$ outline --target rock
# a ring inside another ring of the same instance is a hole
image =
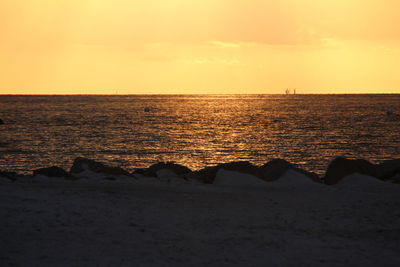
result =
[[[312,181],[321,183],[321,180],[318,175],[312,172],[307,171],[297,167],[291,163],[287,162],[286,160],[280,159],[274,159],[258,168],[259,169],[257,175],[260,178],[266,181],[273,181],[278,179],[284,175],[288,170],[292,170],[304,175],[310,178]]]
[[[18,176],[19,175],[15,172],[1,171],[0,172],[0,177],[3,177],[8,179],[12,181],[16,181]]]
[[[266,181],[273,181],[279,179],[287,170],[292,169],[295,167],[290,163],[285,160],[281,159],[274,159],[259,167],[258,174],[258,176],[262,179]]]
[[[70,170],[70,173],[80,173],[86,170],[92,171],[94,172],[98,172],[102,169],[106,167],[107,166],[103,164],[90,159],[79,157],[75,159],[72,166]]]
[[[375,177],[376,175],[375,165],[363,159],[351,160],[353,159],[347,159],[343,157],[338,157],[332,160],[327,169],[324,179],[325,184],[332,185],[336,184],[343,178],[351,174],[356,173],[362,174]]]
[[[197,171],[194,171],[185,175],[186,179],[190,179],[198,181],[202,183],[209,184],[213,184],[216,174],[218,170],[217,166],[212,166],[214,167],[208,167],[201,169]]]
[[[166,169],[171,171],[175,173],[176,175],[184,177],[184,175],[185,175],[192,172],[193,171],[185,166],[172,162],[160,162],[150,166],[147,170],[144,171],[143,175],[148,176],[156,177],[157,176],[157,172],[163,169]]]
[[[258,172],[258,167],[254,165],[247,161],[239,161],[235,162],[225,163],[217,165],[217,168],[226,170],[239,172],[247,174],[256,175]]]
[[[87,170],[98,173],[103,173],[109,175],[124,175],[128,176],[131,174],[125,170],[119,167],[114,167],[108,166],[104,164],[90,159],[79,157],[74,160],[74,161],[73,165],[70,170],[70,173],[80,173],[86,170]]]
[[[128,176],[130,175],[129,172],[119,167],[114,167],[106,166],[102,168],[97,172],[100,172],[109,175],[121,176],[122,175]]]
[[[239,161],[237,162],[233,162],[220,164],[216,166],[208,167],[205,168],[188,174],[185,176],[189,179],[193,179],[207,184],[213,184],[217,173],[220,169],[222,169],[230,171],[234,171],[246,174],[250,174],[256,176],[256,175],[258,171],[258,167],[254,165],[247,161]]]
[[[276,185],[278,184],[288,186],[288,185],[294,187],[302,187],[304,186],[308,187],[313,186],[324,186],[326,185],[322,184],[320,179],[317,180],[311,179],[314,178],[304,173],[300,172],[295,168],[293,169],[289,169],[278,179],[272,182],[272,183]]]
[[[46,176],[49,177],[63,177],[67,179],[70,178],[72,178],[71,174],[70,174],[60,167],[54,166],[51,167],[38,169],[33,171],[33,176],[40,175]]]
[[[65,177],[69,175],[65,170],[61,168],[56,166],[52,166],[52,167],[45,168],[41,168],[33,171],[33,176],[40,175],[42,175],[50,177]]]
[[[136,169],[129,175],[134,176],[136,174],[142,175],[146,175],[145,174],[147,170],[148,169],[142,168],[138,168]]]
[[[219,170],[222,169],[230,171],[234,171],[255,176],[265,181],[273,181],[278,179],[287,172],[286,171],[291,169],[305,175],[315,182],[322,182],[317,174],[303,170],[284,160],[280,159],[275,159],[260,167],[254,165],[247,161],[243,161],[220,164],[216,166],[211,167],[207,167],[198,171],[195,171],[186,176],[186,177],[190,179],[194,179],[204,183],[211,184],[213,183],[216,175]]]
[[[380,164],[376,165],[376,176],[380,179],[385,180],[392,179],[390,178],[397,176],[395,175],[400,175],[400,159],[396,159],[392,160],[389,160],[385,161]]]
[[[199,171],[194,171],[185,175],[186,179],[190,179],[198,181],[202,183],[209,184],[213,184],[216,174],[218,170],[217,166],[212,166],[214,167],[208,167],[198,170]]]

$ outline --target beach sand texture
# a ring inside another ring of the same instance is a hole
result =
[[[168,176],[156,178],[132,177],[118,177],[114,180],[106,180],[98,175],[81,174],[84,178],[74,181],[39,176],[34,179],[20,179],[14,182],[0,178],[0,233],[1,239],[0,266],[259,266],[400,266],[400,197],[400,186],[356,174],[346,178],[339,184],[332,186],[305,183],[306,177],[289,170],[279,181],[262,184],[237,182],[244,174],[228,171],[218,172],[216,179],[220,184],[207,185]]]

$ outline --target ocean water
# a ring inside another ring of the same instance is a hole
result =
[[[375,162],[399,157],[400,147],[400,118],[395,115],[400,113],[400,95],[297,95],[130,95],[78,96],[0,96],[0,118],[6,123],[0,126],[0,169],[28,173],[35,169],[54,165],[69,169],[74,159],[79,155],[131,170],[140,167],[146,167],[158,161],[174,161],[194,169],[225,162],[244,160],[257,164],[263,164],[274,158],[283,158],[305,169],[322,173],[334,156],[362,158]],[[395,113],[390,119],[385,113],[390,107]],[[144,112],[146,107],[150,108],[150,112]]]

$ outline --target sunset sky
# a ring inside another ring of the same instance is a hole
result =
[[[287,87],[296,88],[299,93],[400,93],[400,1],[396,0],[67,0],[0,0],[0,94],[51,94],[55,93],[80,94],[105,94],[200,93],[283,93]]]

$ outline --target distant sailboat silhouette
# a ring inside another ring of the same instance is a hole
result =
[[[290,94],[290,90],[288,87],[285,92],[286,95],[289,95]],[[293,89],[293,94],[296,94],[296,89]]]

